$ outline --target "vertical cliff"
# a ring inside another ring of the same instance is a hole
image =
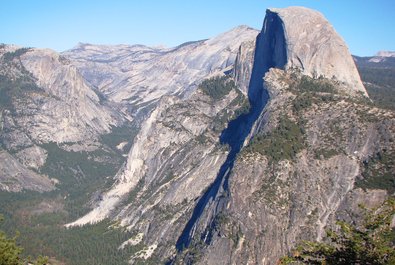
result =
[[[367,95],[359,76],[357,69],[345,42],[335,30],[331,24],[325,19],[323,15],[316,11],[301,7],[288,7],[290,8],[278,9],[274,8],[267,11],[267,16],[277,18],[283,26],[283,31],[285,43],[279,46],[285,45],[287,60],[286,69],[296,68],[301,70],[303,74],[313,77],[318,77],[322,76],[326,78],[338,81],[344,84],[344,90],[352,94],[361,93]]]
[[[366,97],[366,93],[352,59],[344,42],[325,18],[317,12],[305,8],[293,7],[284,9],[271,9],[267,11],[262,31],[257,37],[253,59],[245,46],[240,47],[235,76],[242,86],[247,82],[241,78],[251,71],[248,93],[252,109],[249,114],[253,123],[249,137],[245,141],[246,145],[236,157],[228,179],[228,185],[223,187],[222,194],[210,202],[197,222],[187,248],[180,252],[174,263],[223,264],[276,264],[279,258],[297,245],[302,239],[321,240],[327,227],[331,226],[337,218],[351,218],[359,215],[355,205],[366,197],[377,205],[385,198],[385,191],[374,189],[361,190],[359,180],[367,177],[365,161],[383,152],[392,157],[395,148],[389,141],[395,134],[394,112],[372,107]],[[254,63],[250,68],[246,67],[241,58]],[[394,172],[390,166],[387,173]]]

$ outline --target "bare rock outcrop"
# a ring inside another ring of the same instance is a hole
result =
[[[0,49],[1,100],[0,105],[0,143],[4,153],[8,152],[7,160],[0,160],[0,167],[9,168],[5,173],[8,177],[12,175],[19,187],[4,190],[19,191],[24,188],[43,191],[53,188],[53,183],[44,181],[47,177],[39,175],[41,168],[45,165],[48,154],[42,145],[51,142],[61,143],[80,142],[97,142],[101,134],[108,133],[111,127],[121,122],[123,118],[110,107],[102,103],[101,99],[92,86],[88,84],[75,67],[70,64],[68,60],[51,50],[43,49],[22,48],[14,46],[3,45]],[[11,174],[11,168],[20,173]],[[41,181],[35,181],[41,177]]]
[[[281,32],[277,32],[276,36],[273,40],[277,50],[285,48],[285,52],[278,53],[278,60],[283,60],[286,55],[286,62],[285,69],[299,68],[303,74],[313,77],[319,77],[321,76],[339,81],[344,84],[345,91],[351,94],[361,93],[367,97],[366,91],[359,77],[357,69],[345,42],[320,12],[302,7],[289,7],[287,8],[272,8],[267,10],[265,23],[263,28],[263,32],[274,26],[273,23],[282,23],[277,27]]]
[[[122,45],[112,46],[85,44],[80,44],[76,47],[61,54],[71,61],[81,72],[88,81],[100,89],[111,101],[129,105],[129,112],[133,113],[149,105],[155,105],[163,95],[188,96],[196,89],[200,82],[210,76],[229,71],[233,68],[234,62],[241,43],[254,40],[259,31],[246,26],[240,26],[210,39],[185,43],[173,48],[149,47],[142,45]]]
[[[314,105],[298,108],[298,101],[304,98],[290,75],[280,69],[271,69],[265,78],[265,85],[271,97],[260,119],[266,121],[259,124],[253,136],[262,140],[252,139],[236,160],[230,179],[229,198],[225,203],[219,201],[217,205],[227,205],[216,216],[213,221],[214,227],[201,227],[195,234],[206,235],[205,229],[214,229],[213,236],[207,248],[199,248],[199,244],[194,245],[187,251],[204,252],[197,264],[277,264],[279,258],[287,254],[302,240],[321,240],[325,233],[325,229],[333,226],[337,219],[352,221],[358,216],[358,203],[364,203],[370,207],[377,207],[389,195],[383,190],[368,190],[354,189],[358,180],[365,169],[362,162],[383,150],[390,155],[395,151],[395,147],[387,140],[395,138],[395,123],[391,121],[395,116],[391,111],[372,108],[362,103],[355,102],[352,97],[344,97],[341,92],[332,95],[334,98],[327,102],[319,100],[323,94],[313,92]],[[275,145],[280,144],[281,137],[288,137],[297,130],[292,124],[299,127],[304,133],[303,147],[291,158],[286,156],[287,148],[297,148],[295,139],[290,142],[283,142],[283,147],[276,151]],[[290,130],[277,135],[279,124],[288,119],[286,127]],[[228,258],[218,260],[218,254]],[[314,82],[331,82],[322,79]],[[197,243],[199,236],[194,236]],[[192,258],[186,254],[187,260]]]
[[[55,187],[54,183],[47,177],[40,175],[33,171],[28,169],[23,165],[16,159],[4,150],[0,150],[0,190],[3,190],[11,192],[18,192],[24,190],[22,189],[43,192],[53,190]]]

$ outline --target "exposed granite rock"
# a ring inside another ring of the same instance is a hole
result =
[[[248,94],[249,85],[254,59],[255,45],[255,41],[251,41],[247,42],[243,42],[240,46],[239,51],[236,58],[235,65],[233,71],[234,78],[236,83],[241,91],[246,95]]]
[[[47,151],[44,149],[38,146],[34,145],[34,146],[26,148],[16,153],[15,156],[17,157],[21,164],[27,168],[38,170],[40,168],[44,165],[47,158]]]
[[[302,240],[321,240],[326,227],[332,226],[337,218],[346,218],[344,212],[354,211],[357,203],[370,200],[380,203],[386,196],[384,191],[362,193],[369,198],[362,199],[359,191],[353,191],[355,181],[363,173],[362,162],[383,149],[394,150],[394,146],[387,140],[395,135],[393,112],[371,107],[368,103],[358,100],[360,94],[367,95],[353,61],[343,41],[319,12],[297,7],[282,9],[268,9],[263,29],[257,38],[254,62],[255,74],[253,68],[248,94],[253,102],[263,88],[268,91],[269,101],[255,123],[250,135],[251,141],[237,159],[229,179],[229,188],[205,209],[196,226],[191,244],[176,257],[175,263],[191,262],[201,264],[276,264],[281,256],[285,255]],[[271,150],[278,148],[278,144],[258,152],[256,147],[251,147],[266,137],[284,137],[296,129],[288,127],[288,132],[283,131],[277,136],[275,132],[284,118],[288,119],[288,124],[295,124],[304,135],[301,140],[301,147],[295,147],[295,142],[282,142],[282,149],[274,152],[284,153],[282,157],[275,153],[270,154]],[[291,150],[298,150],[292,158],[287,156],[286,145],[291,145]],[[257,78],[265,74],[265,85]],[[239,57],[250,60],[251,55]],[[234,68],[242,73],[244,67]],[[309,80],[306,75],[314,78]]]
[[[299,68],[303,74],[315,77],[323,76],[324,77],[337,80],[345,84],[345,90],[349,93],[354,94],[358,92],[368,96],[361,81],[353,60],[344,41],[336,32],[330,23],[317,11],[302,7],[289,7],[280,9],[274,8],[267,10],[267,18],[264,26],[263,31],[267,30],[273,20],[279,18],[283,26],[278,29],[283,31],[284,39],[280,38],[275,38],[277,48],[284,45],[286,49],[286,69]],[[278,58],[282,59],[283,54]]]
[[[109,191],[103,195],[103,200],[93,211],[70,225],[80,225],[97,222],[110,215],[116,206],[124,199],[127,194],[133,190],[140,191],[139,196],[149,196],[158,197],[154,203],[150,200],[145,203],[135,205],[139,210],[132,211],[126,207],[121,214],[125,224],[136,223],[138,219],[143,219],[140,213],[144,207],[151,207],[155,205],[181,205],[183,201],[192,201],[199,196],[204,189],[212,182],[218,169],[226,156],[226,152],[218,148],[217,141],[221,127],[225,126],[225,121],[231,117],[235,110],[243,101],[244,96],[240,92],[232,91],[224,98],[214,104],[212,99],[198,90],[186,102],[174,97],[164,97],[148,119],[143,123],[140,131],[129,154],[125,168],[121,170],[116,177],[117,181]],[[142,180],[143,186],[138,188],[139,184]]]
[[[32,138],[44,142],[75,142],[91,138],[103,133],[110,131],[110,125],[116,125],[116,115],[109,109],[100,104],[100,100],[98,96],[86,82],[75,67],[71,65],[55,52],[50,50],[40,50],[36,49],[28,52],[21,56],[21,61],[23,65],[37,80],[37,85],[42,88],[51,98],[38,106],[31,105],[34,107],[38,107],[40,111],[33,113],[28,120],[22,119],[18,120],[19,126],[29,128],[29,132]]]
[[[39,185],[43,184],[41,191],[49,189],[45,181],[36,181],[33,189],[26,180],[30,175],[33,182],[39,174],[31,172],[28,168],[39,172],[47,158],[47,152],[41,148],[41,144],[52,142],[62,143],[67,142],[79,142],[84,145],[83,141],[97,142],[100,135],[110,131],[111,126],[119,124],[123,120],[122,116],[103,103],[92,87],[87,83],[74,66],[70,65],[68,61],[52,50],[29,49],[5,45],[0,50],[0,71],[2,90],[2,100],[0,106],[1,113],[0,118],[0,142],[2,147],[21,163],[11,165],[21,173],[13,176],[21,176],[18,188],[10,190],[20,191],[26,183],[26,189],[40,190]],[[0,161],[1,166],[7,167],[6,161]]]
[[[359,189],[353,190],[355,181],[363,171],[362,162],[368,157],[374,156],[378,150],[386,149],[392,153],[395,148],[387,139],[395,137],[395,124],[391,121],[395,116],[391,111],[373,108],[365,103],[358,102],[351,97],[337,96],[329,102],[318,101],[298,112],[293,107],[296,100],[301,99],[298,89],[293,87],[293,77],[282,70],[272,69],[265,77],[265,85],[271,97],[260,119],[267,121],[256,126],[255,135],[264,135],[273,131],[281,117],[287,116],[298,124],[304,123],[306,147],[291,160],[286,159],[275,162],[268,156],[245,150],[241,154],[236,162],[230,178],[229,200],[220,203],[226,205],[220,213],[222,222],[215,228],[214,237],[208,247],[199,249],[204,253],[198,264],[276,264],[279,258],[286,254],[302,240],[319,240],[324,236],[325,228],[332,226],[337,219],[352,220],[358,217],[358,203],[364,203],[368,206],[377,206],[388,196],[386,191],[380,190],[364,192]],[[318,155],[322,150],[337,150],[330,154],[325,153]],[[218,253],[230,259],[218,260]],[[204,234],[204,225],[201,231],[196,234]]]
[[[395,51],[381,51],[377,52],[375,56],[378,57],[395,57]]]
[[[26,168],[13,157],[5,151],[1,149],[0,154],[0,190],[3,190],[15,192],[21,191],[23,189],[32,190],[41,192],[53,190],[55,188],[54,185],[48,177],[40,175]]]
[[[202,80],[210,76],[225,72],[232,69],[240,44],[246,41],[254,40],[259,31],[245,26],[240,26],[210,39],[185,43],[173,48],[160,48],[137,45],[130,46],[124,45],[111,46],[83,44],[61,54],[70,59],[72,64],[76,65],[86,79],[98,88],[112,101],[128,105],[128,112],[134,113],[150,104],[156,104],[162,95],[174,95],[183,96],[191,94]]]
[[[262,32],[256,37],[257,31],[243,26],[212,39],[188,43],[169,49],[136,45],[102,46],[82,44],[61,56],[50,50],[27,50],[0,69],[0,73],[13,81],[22,76],[35,86],[32,91],[24,91],[22,96],[12,98],[12,107],[1,112],[1,145],[8,151],[0,150],[0,188],[11,191],[26,189],[45,191],[55,188],[50,180],[26,168],[40,169],[48,156],[39,144],[54,141],[64,150],[76,152],[94,151],[102,147],[97,141],[99,135],[108,132],[111,126],[143,110],[140,116],[141,127],[124,165],[115,176],[113,185],[90,201],[93,210],[66,226],[80,226],[111,218],[134,234],[120,246],[140,245],[144,248],[130,257],[130,263],[157,261],[178,263],[223,264],[276,264],[278,258],[287,253],[302,239],[321,240],[326,227],[333,226],[336,219],[353,220],[359,213],[356,207],[360,202],[374,207],[388,196],[384,190],[355,189],[355,181],[364,177],[364,163],[380,152],[394,153],[395,116],[393,112],[372,107],[357,95],[366,93],[344,42],[320,13],[303,8],[268,9]],[[238,86],[217,101],[196,88],[204,78],[230,73]],[[281,142],[268,147],[259,142],[275,136],[286,138],[296,130],[302,137]],[[251,108],[249,113],[240,115],[242,119],[231,122],[240,107],[246,107],[246,95],[250,98]],[[17,52],[19,48],[6,46],[0,49],[0,55]],[[105,102],[95,87],[108,97],[109,102]],[[300,86],[304,82],[314,84],[309,87]],[[226,137],[228,146],[220,145]],[[284,118],[289,122],[281,127]],[[106,104],[112,104],[116,112]],[[183,242],[184,230],[187,241]]]
[[[225,147],[218,144],[220,134],[237,109],[244,103],[245,97],[240,91],[233,89],[221,99],[216,101],[198,89],[188,100],[183,100],[173,97],[164,97],[150,116],[143,124],[130,153],[125,168],[116,176],[117,180],[110,190],[103,195],[103,199],[95,209],[69,226],[78,225],[99,221],[105,217],[113,217],[121,221],[121,225],[125,226],[131,231],[135,231],[137,235],[143,233],[141,242],[147,246],[156,246],[152,258],[163,260],[174,256],[177,237],[184,226],[189,215],[197,203],[197,199],[207,190],[216,177],[219,169],[224,162],[228,153]],[[132,262],[139,261],[133,257]]]

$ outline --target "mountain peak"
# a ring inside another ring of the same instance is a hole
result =
[[[324,18],[322,14],[319,12],[315,10],[300,6],[289,6],[291,7],[281,8],[268,8],[267,11],[268,12],[276,13],[283,17],[291,17],[310,16],[310,19],[312,16],[316,16]]]
[[[314,77],[322,76],[330,79],[334,79],[339,81],[345,85],[345,90],[352,94],[356,92],[361,92],[367,96],[366,91],[360,79],[357,69],[345,42],[328,21],[320,12],[303,7],[289,7],[287,8],[271,8],[267,10],[263,30],[264,38],[275,39],[276,47],[271,47],[271,52],[274,52],[278,58],[272,58],[282,61],[283,68],[287,69],[298,68],[305,74]],[[267,46],[274,46],[269,44]]]
[[[235,39],[239,39],[239,41],[241,37],[241,42],[250,40],[254,38],[254,36],[258,35],[259,31],[248,26],[244,25],[240,25],[215,37],[208,40],[207,39],[207,44],[226,43],[226,42],[230,43],[234,42]]]
[[[375,56],[380,57],[395,57],[395,51],[381,51],[377,52]]]

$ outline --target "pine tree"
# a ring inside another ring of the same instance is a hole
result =
[[[8,238],[6,234],[2,231],[0,231],[0,265],[17,265],[21,264],[21,260],[20,260],[19,256],[22,252],[22,248],[17,246],[16,241],[16,236],[13,238]],[[3,219],[1,215],[0,217],[0,221],[4,220]]]
[[[3,231],[0,231],[0,265],[20,265],[25,264],[44,265],[49,264],[48,261],[48,257],[39,256],[35,261],[31,262],[26,261],[22,259],[21,258],[22,251],[23,249],[17,245],[16,240],[18,236],[18,234],[14,237],[13,238],[9,238]],[[3,218],[0,214],[0,223],[3,219]]]

